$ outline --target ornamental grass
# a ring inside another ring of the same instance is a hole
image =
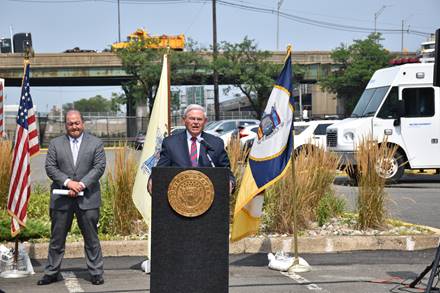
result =
[[[295,155],[295,160],[294,181],[292,178],[292,170],[290,165],[284,177],[266,191],[263,223],[267,232],[275,232],[283,234],[292,234],[294,231],[294,208],[296,205],[297,211],[297,217],[298,229],[303,229],[308,227],[310,223],[318,220],[320,214],[324,214],[328,217],[332,216],[336,213],[342,213],[340,209],[333,210],[333,204],[320,204],[324,200],[329,203],[329,197],[332,197],[332,202],[337,201],[332,188],[332,184],[336,175],[336,168],[338,164],[338,158],[334,154],[327,152],[320,148],[310,145],[306,145]],[[322,211],[327,207],[328,210]]]
[[[108,198],[112,204],[113,217],[112,221],[112,233],[120,235],[129,235],[139,233],[139,225],[141,217],[134,204],[132,198],[132,193],[137,170],[137,163],[134,155],[134,151],[131,150],[125,145],[115,149],[115,155],[114,170],[109,170],[108,175],[107,186],[105,187]]]
[[[232,220],[233,212],[234,212],[235,204],[239,189],[246,165],[247,160],[250,150],[250,149],[245,146],[241,146],[240,139],[238,136],[232,136],[227,145],[226,148],[230,162],[231,170],[236,179],[236,188],[234,193],[230,197],[230,220]]]
[[[12,159],[12,142],[9,140],[4,140],[0,138],[0,210],[6,209],[7,205],[7,201],[9,189],[10,176]]]
[[[358,223],[359,229],[364,230],[370,228],[376,229],[385,227],[386,223],[387,212],[385,207],[386,201],[385,185],[386,179],[379,175],[379,167],[389,164],[398,148],[394,147],[389,147],[387,143],[386,139],[380,144],[370,136],[363,138],[357,147],[356,157],[357,167],[357,180],[359,193],[357,201],[357,208],[359,215]]]

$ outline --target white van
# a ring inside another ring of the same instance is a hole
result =
[[[381,69],[375,72],[358,102],[350,117],[332,125],[327,128],[327,149],[341,154],[343,163],[349,161],[355,165],[354,156],[355,147],[359,144],[360,140],[371,134],[376,141],[381,142],[386,135],[390,146],[396,145],[398,149],[388,169],[379,171],[388,182],[397,181],[403,174],[405,169],[421,169],[440,168],[440,87],[433,87],[433,63],[413,63]],[[349,174],[352,178],[357,174]]]

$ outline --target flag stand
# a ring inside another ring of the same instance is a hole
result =
[[[297,211],[297,194],[295,190],[296,185],[295,170],[295,155],[294,138],[295,134],[294,125],[294,115],[292,115],[292,132],[293,130],[292,139],[292,151],[290,161],[291,159],[291,168],[292,172],[291,174],[292,178],[293,194],[293,216],[294,234],[293,232],[294,240],[294,261],[292,265],[288,270],[289,273],[298,273],[311,271],[311,268],[306,261],[298,256],[298,234]]]
[[[26,270],[22,270],[23,266],[26,269],[26,262],[24,257],[20,259],[19,258],[19,241],[17,236],[15,236],[14,254],[12,263],[8,263],[7,260],[2,259],[0,260],[3,264],[4,262],[4,267],[8,267],[10,268],[6,270],[0,274],[0,277],[5,278],[22,278],[28,276],[29,276],[29,272]],[[19,261],[21,262],[19,265]]]

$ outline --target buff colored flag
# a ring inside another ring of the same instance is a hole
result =
[[[249,235],[256,233],[259,228],[263,202],[263,191],[284,176],[290,164],[290,159],[292,151],[293,141],[292,137],[294,108],[291,96],[292,88],[292,79],[291,52],[289,47],[283,69],[275,83],[263,114],[258,132],[249,155],[249,160],[244,173],[237,198],[234,212],[232,229],[231,234],[231,241],[237,241]]]
[[[163,64],[161,76],[152,111],[150,118],[142,152],[139,165],[137,172],[133,189],[132,198],[137,209],[138,209],[149,228],[149,235],[148,239],[149,243],[148,248],[148,258],[151,259],[151,196],[147,190],[147,183],[152,171],[152,168],[155,167],[159,159],[162,141],[168,132],[168,97],[169,93],[168,66],[167,55],[165,54],[163,58]]]

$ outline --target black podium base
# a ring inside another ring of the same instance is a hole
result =
[[[215,194],[213,203],[206,213],[194,218],[190,218],[179,215],[169,205],[167,196],[168,186],[175,175],[186,169],[176,168],[153,168],[152,178],[154,182],[152,204],[151,279],[150,292],[155,293],[222,293],[228,292],[228,277],[229,197],[229,182],[227,169],[221,168],[200,168],[196,169],[208,176],[214,185]]]

